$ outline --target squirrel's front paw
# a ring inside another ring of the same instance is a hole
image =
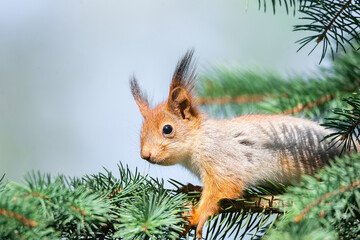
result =
[[[182,233],[182,235],[186,235],[189,231],[192,226],[196,226],[198,224],[199,220],[199,219],[196,213],[195,207],[193,205],[189,205],[188,208],[190,208],[190,211],[182,213],[182,217],[186,219],[187,223],[186,225],[185,223],[184,229]]]
[[[196,231],[196,235],[197,239],[201,239],[202,237],[202,230],[204,225],[207,220],[207,217],[205,216],[201,216],[198,211],[196,211],[193,205],[189,206],[190,209],[191,207],[191,211],[183,213],[183,217],[187,218],[188,224],[186,225],[185,226],[183,231],[182,234],[185,235],[187,234],[192,226],[197,226]]]

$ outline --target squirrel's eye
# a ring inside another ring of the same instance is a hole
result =
[[[173,131],[173,127],[172,126],[167,124],[167,126],[166,124],[163,128],[163,135],[168,135],[172,133]]]

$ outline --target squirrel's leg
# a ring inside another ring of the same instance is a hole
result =
[[[214,195],[206,194],[202,194],[202,196],[200,202],[198,206],[194,211],[191,217],[190,224],[191,226],[197,225],[196,232],[197,237],[199,240],[202,236],[202,230],[204,225],[210,216],[217,214],[219,210],[218,201],[219,200],[221,200],[217,198],[216,199]]]
[[[202,235],[202,230],[204,225],[208,219],[210,217],[218,213],[220,209],[219,208],[218,201],[225,198],[234,199],[238,197],[241,193],[241,188],[233,186],[232,187],[227,184],[222,184],[211,182],[204,182],[204,187],[199,204],[193,212],[191,216],[190,223],[191,226],[197,225],[196,232],[198,240]]]

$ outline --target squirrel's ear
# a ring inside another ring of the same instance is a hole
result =
[[[149,105],[146,94],[143,92],[141,90],[139,86],[135,77],[134,76],[130,78],[130,86],[132,94],[136,102],[143,117],[145,118],[149,111],[150,110]]]
[[[189,50],[184,56],[178,63],[175,70],[170,87],[170,92],[168,101],[167,106],[169,110],[177,115],[183,119],[187,119],[189,120],[193,117],[197,117],[198,113],[197,107],[192,101],[192,90],[194,86],[194,82],[196,78],[195,68],[192,63],[192,57],[195,50]]]
[[[171,111],[183,119],[187,119],[190,120],[195,114],[194,109],[192,109],[191,102],[191,98],[184,87],[177,87],[171,91],[167,105],[169,110]]]

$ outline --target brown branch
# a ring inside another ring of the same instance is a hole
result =
[[[345,140],[355,129],[360,123],[360,118],[358,119],[357,120],[357,121],[352,124],[350,128],[346,131],[346,133],[342,135],[341,140]]]
[[[239,104],[253,102],[259,102],[264,100],[266,96],[264,95],[242,95],[244,96],[231,97],[227,96],[214,98],[208,98],[200,97],[196,98],[196,103],[200,104],[201,105],[205,105],[218,104],[216,105],[235,103],[235,104]],[[296,106],[290,109],[283,111],[282,114],[292,114],[307,110],[321,104],[334,99],[336,95],[327,95],[320,98],[313,102],[311,102],[304,104],[300,103]]]
[[[302,111],[307,110],[321,104],[334,99],[336,97],[333,95],[328,95],[320,98],[313,102],[306,103],[305,105],[301,103],[300,103],[296,106],[290,109],[283,111],[282,114],[292,114],[297,113]]]
[[[296,216],[294,222],[300,222],[309,212],[312,208],[322,203],[327,199],[330,197],[335,195],[339,193],[343,193],[344,192],[353,190],[355,188],[360,186],[360,180],[358,179],[348,186],[347,187],[341,186],[340,189],[337,189],[329,193],[324,194],[321,198],[317,199],[306,206],[304,210],[300,214]],[[323,215],[323,213],[319,213],[322,215]]]
[[[121,192],[122,190],[123,192],[123,188],[118,188],[114,189],[106,198],[109,199],[115,196]]]
[[[323,40],[326,35],[328,31],[334,23],[336,20],[340,15],[350,4],[352,0],[348,0],[335,16],[328,25],[324,27],[325,30],[324,31],[318,38],[316,41],[318,43],[319,43]]]
[[[257,196],[255,195],[251,195],[243,199],[233,200],[224,199],[219,202],[220,208],[220,213],[229,212],[238,212],[242,210],[245,212],[254,212],[261,213],[263,212],[268,214],[273,213],[277,213],[284,214],[286,205],[283,201],[278,199],[278,196],[268,195]]]
[[[22,196],[19,196],[22,198],[26,198],[30,196],[33,197],[38,197],[48,201],[51,201],[51,198],[48,197],[41,193],[35,192],[31,192],[33,193],[26,194]]]
[[[80,213],[83,217],[86,216],[86,212],[77,207],[73,206],[70,206],[72,209]]]
[[[259,102],[261,101],[266,97],[262,95],[244,95],[242,96],[238,96],[234,97],[226,96],[222,97],[208,98],[200,97],[196,98],[196,103],[200,104],[201,105],[220,104],[225,104],[236,103],[238,104],[252,102]]]
[[[13,218],[27,226],[34,228],[39,224],[36,221],[29,219],[19,214],[15,213],[11,211],[5,210],[7,209],[0,208],[0,215],[8,216],[9,217]]]
[[[260,212],[271,213],[284,213],[286,205],[283,201],[278,199],[278,196],[272,195],[247,195],[242,199],[231,200],[229,199],[223,199],[219,201],[220,213],[231,212],[238,212],[242,210],[245,212],[257,212],[262,213]],[[183,186],[179,191],[188,195],[191,200],[192,205],[197,205],[195,204],[199,202],[201,193],[203,189],[201,186],[195,186],[189,183],[189,184]]]

